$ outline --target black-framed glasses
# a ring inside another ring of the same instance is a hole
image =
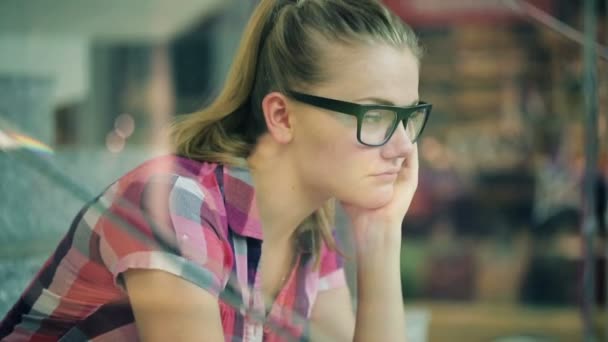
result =
[[[357,138],[360,143],[367,146],[376,147],[386,144],[390,139],[394,133],[400,122],[403,122],[408,137],[412,143],[416,143],[425,126],[431,111],[433,105],[420,101],[418,105],[403,107],[383,105],[375,105],[360,104],[328,98],[291,91],[286,91],[286,95],[300,102],[320,108],[337,112],[357,117]]]

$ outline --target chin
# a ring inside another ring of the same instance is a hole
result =
[[[391,186],[390,189],[386,189],[378,188],[368,191],[362,191],[356,194],[352,194],[349,199],[343,201],[352,205],[363,208],[368,209],[375,209],[380,208],[386,205],[390,202],[393,197],[393,190]]]

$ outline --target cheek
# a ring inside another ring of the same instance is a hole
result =
[[[350,142],[342,144],[336,144],[332,154],[327,156],[328,160],[326,165],[330,165],[334,169],[326,171],[333,176],[330,181],[332,192],[338,199],[362,207],[371,209],[381,207],[390,201],[394,194],[394,183],[375,179],[369,176],[378,170],[376,163],[381,159],[378,149],[368,148],[356,143],[356,138],[354,143]]]
[[[322,118],[318,121],[324,125],[309,124],[309,130],[300,138],[299,145],[300,169],[304,171],[309,184],[321,191],[326,192],[339,199],[356,202],[363,201],[361,205],[368,206],[374,202],[383,202],[392,195],[392,188],[384,186],[379,187],[374,183],[369,181],[368,175],[374,171],[374,164],[381,159],[377,149],[371,149],[358,143],[356,136],[356,123],[352,124],[331,118],[323,122]]]
[[[320,115],[314,116],[315,120],[311,120],[305,123],[303,127],[304,145],[302,148],[306,150],[308,155],[314,159],[322,158],[329,158],[334,161],[348,158],[357,150],[356,129],[356,123],[342,121],[340,116],[335,117],[325,113],[320,113]]]
[[[356,136],[356,128],[352,128],[341,122],[337,122],[333,125],[328,125],[323,132],[323,136],[318,137],[321,145],[317,151],[319,152],[319,157],[323,157],[327,164],[339,169],[344,169],[356,171],[357,159],[361,159],[363,154],[362,145],[358,144]]]
[[[364,196],[366,192],[370,190],[366,185],[366,176],[372,172],[373,168],[373,164],[377,159],[378,152],[368,148],[358,143],[355,136],[349,138],[345,136],[340,139],[333,140],[324,151],[318,155],[319,163],[323,164],[320,169],[320,177],[325,177],[328,181],[333,193],[337,196],[356,197]]]
[[[337,180],[343,180],[342,184],[349,182],[357,172],[361,173],[360,167],[365,163],[361,160],[362,152],[356,138],[356,129],[352,129],[341,122],[335,121],[326,123],[308,131],[305,140],[301,141],[301,151],[304,156],[303,162],[310,164],[302,167],[312,168],[308,170],[313,173],[313,177],[317,177],[326,182],[331,183],[331,187],[336,186]]]

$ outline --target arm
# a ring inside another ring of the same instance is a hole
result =
[[[405,318],[401,288],[400,272],[401,224],[410,204],[418,183],[418,161],[417,148],[415,146],[402,166],[401,170],[394,186],[393,198],[383,207],[372,209],[362,208],[347,204],[342,205],[351,219],[357,265],[357,296],[358,300],[354,341],[406,341]]]
[[[405,316],[402,295],[400,273],[400,248],[401,240],[400,235],[391,238],[381,233],[382,229],[372,226],[367,235],[368,237],[365,253],[357,253],[357,262],[358,268],[357,273],[358,303],[356,317],[355,341],[405,341],[406,337],[405,326]]]
[[[133,310],[138,331],[142,341],[202,341],[224,341],[222,326],[217,299],[210,293],[185,280],[164,271],[133,269],[124,273],[125,284]]]
[[[354,336],[356,341],[405,341],[405,321],[401,287],[400,270],[400,237],[392,239],[375,238],[371,237],[369,241],[374,241],[375,248],[368,246],[366,255],[357,254],[357,276],[358,302],[356,316],[356,326],[348,288],[345,286],[320,292],[314,304],[311,316],[312,325],[311,330],[311,340],[316,342],[323,341],[353,341]]]
[[[124,289],[128,295],[140,336],[146,341],[224,341],[217,297],[231,268],[230,248],[213,227],[221,224],[213,220],[214,216],[202,217],[201,211],[213,197],[204,195],[207,190],[190,178],[162,173],[154,176],[144,175],[122,180],[116,183],[114,193],[106,199],[110,203],[94,226],[99,238],[99,252],[106,268],[111,272],[117,286]]]

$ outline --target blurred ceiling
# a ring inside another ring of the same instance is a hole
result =
[[[187,29],[206,16],[212,14],[233,1],[219,0],[100,0],[1,0],[0,5],[0,34],[53,35],[75,35],[96,39],[118,41],[165,41],[177,34]]]

